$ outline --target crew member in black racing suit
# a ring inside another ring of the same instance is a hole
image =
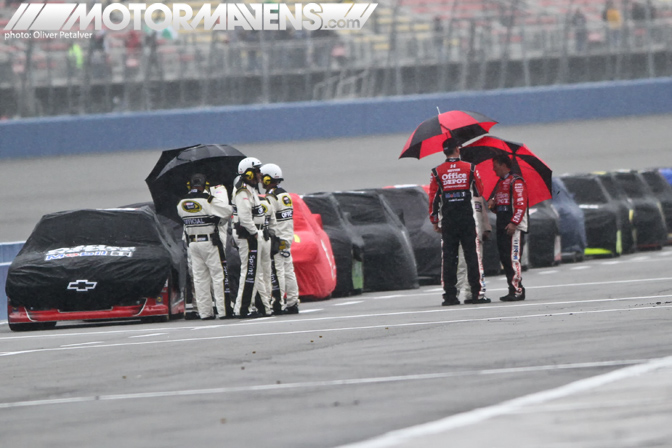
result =
[[[452,139],[447,139],[443,145],[447,161],[432,170],[431,174],[429,196],[429,214],[435,230],[442,234],[442,284],[444,291],[442,306],[459,305],[456,286],[457,280],[458,251],[461,244],[467,266],[467,274],[472,296],[464,303],[488,303],[489,299],[479,298],[481,286],[477,248],[477,234],[472,205],[472,193],[481,196],[483,189],[482,182],[476,168],[471,164],[460,159],[460,146]]]

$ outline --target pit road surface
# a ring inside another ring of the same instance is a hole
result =
[[[662,421],[672,415],[670,368],[660,384],[647,379],[660,370],[623,378],[636,381],[631,387],[610,392],[595,385],[577,389],[572,383],[672,356],[672,278],[671,274],[672,248],[527,272],[524,277],[528,298],[525,302],[451,307],[440,307],[441,293],[436,285],[416,290],[372,293],[347,298],[302,304],[302,314],[245,321],[175,321],[170,323],[97,326],[59,326],[53,331],[11,334],[5,326],[0,327],[0,361],[5,378],[0,387],[0,438],[6,446],[55,447],[89,446],[104,447],[332,447],[369,440],[393,431],[464,414],[462,424],[442,429],[438,435],[428,431],[367,442],[359,446],[496,446],[500,447],[617,446],[670,446],[672,428]],[[572,391],[518,406],[505,405],[508,401],[567,387]],[[506,293],[502,276],[488,278],[488,296],[495,298]]]
[[[52,331],[19,334],[0,324],[0,361],[4,378],[0,389],[0,438],[3,446],[58,447],[88,446],[103,447],[333,447],[350,444],[362,447],[569,447],[672,446],[672,367],[672,334],[669,330],[672,302],[672,248],[525,272],[526,302],[442,308],[439,285],[414,290],[371,293],[354,297],[302,304],[300,315],[245,321],[176,321],[165,324],[61,325]],[[24,240],[42,214],[65,209],[118,206],[150,199],[143,180],[158,158],[159,151],[0,162],[0,193],[6,213],[0,215],[0,241]],[[428,171],[441,157],[396,161],[407,135],[389,136],[289,144],[239,145],[243,152],[283,166],[288,188],[301,193],[404,183],[426,183]],[[558,173],[672,165],[672,153],[669,149],[671,115],[527,127],[494,128],[493,134],[527,144]],[[488,278],[488,295],[495,299],[506,292],[503,276]]]

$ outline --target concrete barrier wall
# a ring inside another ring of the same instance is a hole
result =
[[[175,148],[200,143],[249,143],[269,141],[285,141],[411,132],[419,122],[435,114],[438,106],[442,111],[454,109],[475,110],[495,118],[503,125],[516,125],[637,115],[672,113],[672,77],[644,80],[474,92],[464,92],[342,101],[276,104],[260,106],[243,106],[202,109],[64,117],[0,122],[0,158],[33,157],[104,152]]]

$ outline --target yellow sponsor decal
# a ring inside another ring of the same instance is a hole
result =
[[[294,234],[294,242],[299,243],[301,242],[299,241],[301,241],[299,236],[296,234]]]
[[[202,207],[198,202],[192,201],[183,201],[182,204],[182,208],[185,212],[190,213],[198,213],[202,211]]]

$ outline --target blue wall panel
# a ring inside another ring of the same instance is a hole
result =
[[[0,122],[0,158],[29,157],[120,151],[175,148],[200,143],[247,143],[345,137],[410,132],[420,122],[436,113],[437,106],[443,111],[454,109],[475,110],[490,116],[504,125],[515,125],[625,116],[672,113],[672,78],[658,78],[649,80],[601,83],[478,92],[464,92],[342,101],[276,104],[260,106],[241,106],[200,109],[50,118]]]

